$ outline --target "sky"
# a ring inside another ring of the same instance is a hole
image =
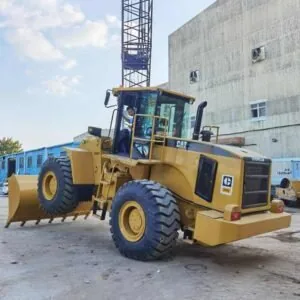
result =
[[[89,125],[108,129],[112,111],[105,108],[103,104],[106,90],[121,85],[121,52],[120,47],[121,25],[121,0],[108,1],[104,0],[0,0],[0,137],[11,137],[20,141],[25,150],[69,142],[76,136],[86,131]],[[154,0],[153,46],[151,84],[156,85],[168,81],[168,36],[213,2],[215,0]]]

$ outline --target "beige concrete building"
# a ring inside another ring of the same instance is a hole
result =
[[[198,103],[203,100],[208,101],[203,123],[221,126],[220,134],[224,137],[244,137],[243,146],[262,153],[273,158],[295,158],[300,157],[300,10],[300,0],[218,0],[213,4],[169,36],[169,88],[195,96]]]

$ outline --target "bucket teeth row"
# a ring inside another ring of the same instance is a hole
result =
[[[55,218],[60,218],[58,217],[53,217],[49,219],[48,224],[51,224]],[[72,219],[72,221],[74,221],[78,218],[79,214],[76,214]],[[23,227],[26,223],[27,221],[21,221],[20,226]],[[39,219],[37,221],[36,219],[35,225],[41,224],[39,223],[43,220]],[[8,228],[11,224],[11,222],[7,222],[5,226],[5,228]],[[64,216],[63,218],[62,216],[61,222],[64,222],[68,216]],[[88,219],[89,213],[85,215],[84,216],[84,220]],[[31,220],[27,220],[29,221]]]

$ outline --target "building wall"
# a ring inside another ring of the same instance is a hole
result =
[[[170,83],[167,82],[163,83],[157,86],[159,88],[168,90],[169,88],[169,84]]]
[[[197,98],[197,104],[203,100],[208,100],[208,106],[204,114],[204,123],[221,126],[219,133],[230,136],[244,136],[246,141],[245,147],[258,151],[270,157],[300,157],[300,148],[298,144],[300,133],[300,33],[300,0],[219,0],[180,28],[169,37],[169,88],[189,94]],[[266,102],[266,117],[252,119],[251,103],[262,100]],[[252,64],[251,50],[255,48],[265,46],[266,60]],[[191,71],[197,71],[198,79],[195,83],[190,83],[190,77]],[[192,111],[197,111],[195,106]]]

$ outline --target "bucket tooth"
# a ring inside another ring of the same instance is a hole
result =
[[[41,220],[40,219],[36,221],[35,225],[38,225],[39,224]]]
[[[64,216],[61,221],[62,222],[64,222],[66,218],[66,216]]]
[[[55,218],[50,218],[48,223],[51,224],[54,219]]]
[[[19,225],[22,227],[25,225],[26,221],[24,221]]]
[[[79,216],[77,215],[79,214],[76,214],[73,219],[74,222],[77,218]]]
[[[7,222],[5,226],[5,228],[8,228],[9,227],[11,223],[9,222]]]

